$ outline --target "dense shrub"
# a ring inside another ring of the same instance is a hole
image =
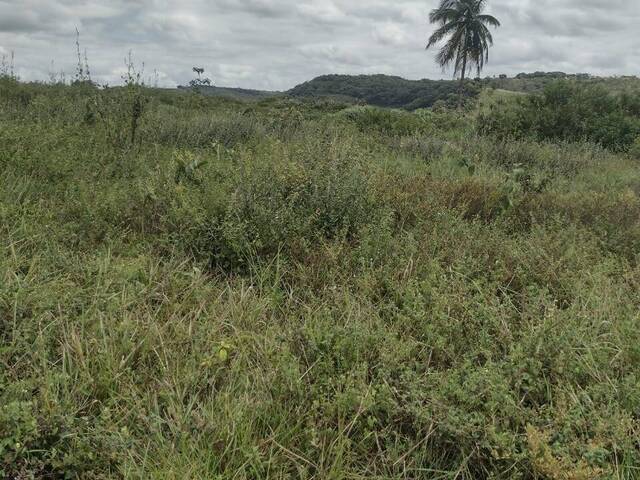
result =
[[[214,241],[213,249],[218,261],[236,261],[245,262],[252,257],[269,257],[279,252],[294,255],[323,240],[339,238],[351,238],[364,225],[370,221],[375,211],[375,202],[368,189],[369,179],[362,157],[358,154],[343,154],[333,157],[327,152],[314,150],[310,152],[298,152],[299,158],[290,160],[276,159],[267,160],[263,163],[245,163],[240,166],[240,174],[225,218],[220,226],[219,236]]]
[[[6,478],[71,478],[80,476],[84,478],[105,478],[104,473],[109,471],[123,458],[122,451],[129,446],[126,440],[112,429],[112,420],[107,415],[99,415],[90,421],[86,418],[73,417],[53,405],[39,406],[28,400],[16,401],[10,397],[4,397],[0,411],[0,474]]]
[[[441,139],[431,136],[415,134],[410,136],[400,137],[392,143],[393,147],[410,155],[414,155],[420,158],[426,162],[432,161],[440,157],[443,153],[445,145]]]
[[[197,113],[193,115],[186,115],[181,111],[169,108],[163,108],[153,115],[146,118],[141,134],[149,141],[169,146],[193,148],[204,148],[219,144],[225,147],[232,147],[240,143],[246,143],[262,133],[262,128],[254,117],[235,112],[221,115],[212,115],[208,113]]]
[[[384,109],[366,106],[368,107],[354,107],[341,111],[338,116],[346,119],[355,124],[362,132],[369,133],[376,133],[391,136],[405,136],[417,133],[425,129],[428,124],[419,116],[399,110]]]
[[[27,107],[33,98],[33,92],[25,86],[13,79],[5,76],[0,76],[0,100],[1,98],[3,108],[8,110],[12,108]]]
[[[493,105],[490,112],[481,114],[478,120],[480,131],[495,134],[503,138],[532,136],[540,140],[590,141],[615,151],[628,150],[640,132],[640,118],[635,111],[633,96],[615,96],[599,85],[587,86],[567,81],[558,81],[546,86],[542,94],[526,96],[499,106]]]

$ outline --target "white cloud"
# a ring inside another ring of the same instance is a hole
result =
[[[347,22],[350,20],[343,11],[330,0],[320,1],[299,4],[297,7],[298,12],[314,21],[332,23],[343,22]]]
[[[361,66],[366,65],[366,59],[355,50],[335,45],[321,44],[317,44],[315,45],[304,45],[299,48],[302,54],[308,58],[313,58],[317,60],[322,60],[334,66],[345,65],[350,65]]]
[[[178,2],[166,0],[0,0],[0,54],[16,50],[16,69],[24,79],[45,79],[53,59],[57,70],[64,69],[70,78],[75,68],[75,27],[80,28],[82,45],[87,51],[94,76],[101,82],[118,82],[124,56],[131,48],[138,62],[145,62],[147,76],[157,69],[162,83],[167,86],[189,82],[193,65],[203,66],[218,85],[252,88],[286,89],[322,73],[386,73],[411,78],[440,78],[448,76],[432,61],[436,51],[424,52],[424,46],[433,27],[428,24],[427,15],[439,0],[182,0]],[[494,32],[495,45],[484,75],[537,70],[559,70],[600,74],[640,74],[640,36],[636,33],[640,20],[640,0],[488,0],[489,11],[502,19],[503,27]]]
[[[408,44],[408,39],[406,31],[402,25],[393,23],[385,23],[374,27],[373,35],[376,40],[384,45],[399,46],[404,46]]]
[[[217,69],[218,75],[223,82],[226,83],[231,84],[249,79],[253,77],[255,71],[254,67],[250,65],[232,64],[220,64]]]

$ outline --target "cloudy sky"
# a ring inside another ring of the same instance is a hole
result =
[[[46,0],[0,0],[0,57],[14,51],[16,71],[24,79],[47,79],[51,71],[65,71],[69,78],[75,70],[75,28],[80,29],[82,47],[86,48],[94,80],[111,84],[119,83],[123,72],[125,55],[132,49],[135,61],[145,63],[145,76],[149,78],[156,69],[161,85],[172,86],[189,82],[192,66],[202,66],[217,85],[276,90],[286,89],[320,74],[333,73],[385,73],[411,78],[448,78],[450,74],[433,64],[434,52],[424,52],[424,45],[432,29],[426,17],[439,0]],[[488,11],[500,19],[504,26],[495,32],[495,44],[485,75],[542,70],[546,71],[585,72],[606,75],[629,74],[640,75],[640,0],[488,0]]]

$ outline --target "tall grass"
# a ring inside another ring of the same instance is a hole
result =
[[[0,470],[6,478],[231,478],[638,479],[640,460],[640,329],[640,174],[635,161],[589,144],[497,140],[476,134],[472,120],[450,112],[412,114],[355,108],[336,113],[336,105],[279,101],[251,104],[148,90],[135,143],[128,142],[130,98],[120,89],[27,85],[3,80],[0,86],[0,339]]]

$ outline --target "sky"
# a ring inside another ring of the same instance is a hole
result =
[[[186,83],[194,77],[193,66],[203,67],[215,85],[282,91],[322,74],[390,74],[410,79],[431,78],[451,78],[452,71],[444,71],[434,63],[435,51],[424,51],[427,40],[434,27],[428,23],[428,12],[437,6],[438,0],[129,0],[0,0],[0,57],[15,54],[15,71],[24,80],[47,80],[52,73],[65,72],[67,79],[73,76],[77,63],[75,37],[78,28],[82,50],[86,49],[93,80],[100,83],[119,84],[125,70],[124,59],[130,51],[139,70],[144,62],[144,77],[148,82],[170,87]],[[640,0],[487,0],[487,12],[497,16],[503,25],[494,32],[495,45],[482,76],[538,71],[558,71],[604,75],[640,75]]]

